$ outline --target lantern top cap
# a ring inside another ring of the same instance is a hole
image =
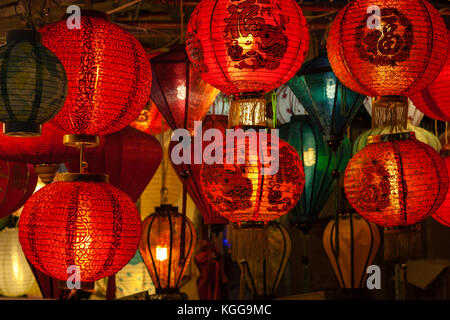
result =
[[[370,136],[367,138],[368,144],[372,143],[381,142],[398,141],[403,140],[416,139],[415,134],[415,133],[411,131],[409,132],[405,132],[386,134],[382,134],[378,135]]]
[[[11,30],[7,31],[6,36],[6,40],[8,44],[12,41],[22,41],[37,42],[41,42],[41,34],[37,31],[30,29],[13,29],[15,30]]]
[[[60,182],[88,182],[105,183],[109,183],[109,175],[105,174],[100,174],[78,173],[60,173],[62,174],[57,174],[55,181]]]

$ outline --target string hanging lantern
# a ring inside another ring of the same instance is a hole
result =
[[[143,222],[143,228],[142,237],[139,246],[139,250],[146,265],[156,289],[156,294],[151,296],[151,299],[160,300],[179,300],[186,298],[185,294],[180,294],[179,289],[184,274],[186,270],[195,247],[197,239],[197,235],[193,224],[185,215],[178,213],[178,208],[165,204],[155,209],[155,213],[149,215]],[[183,232],[183,224],[185,224],[185,232]]]
[[[336,254],[336,220],[331,220],[325,228],[322,239],[324,249],[338,279],[341,288],[348,289],[354,289],[366,287],[365,281],[367,277],[367,267],[371,265],[375,258],[379,249],[381,239],[377,226],[373,223],[366,220],[353,212],[348,214],[339,214],[337,219],[340,219],[339,233],[340,253],[338,257]]]
[[[61,61],[67,73],[68,83],[68,95],[65,105],[54,119],[50,123],[52,127],[66,134],[65,143],[72,145],[86,144],[97,145],[99,140],[96,136],[109,134],[121,129],[136,119],[149,100],[152,75],[149,61],[141,44],[130,34],[120,27],[108,21],[105,14],[96,11],[82,10],[79,29],[69,29],[66,24],[66,19],[43,27],[40,31],[42,35],[44,45],[54,52]]]
[[[292,0],[271,0],[260,2],[243,0],[239,1],[228,0],[224,1],[202,0],[196,7],[190,17],[186,34],[186,50],[193,67],[199,72],[204,80],[228,95],[233,95],[229,117],[230,126],[241,123],[266,126],[264,93],[271,91],[288,81],[300,67],[306,55],[309,45],[309,34],[305,17],[297,3]]]
[[[406,97],[419,92],[432,82],[440,72],[445,62],[448,46],[448,39],[446,26],[438,11],[428,2],[424,0],[404,0],[393,2],[389,0],[378,0],[374,2],[366,0],[357,0],[349,3],[338,13],[332,24],[327,43],[327,49],[333,71],[345,86],[356,92],[372,97],[377,97],[372,114],[372,121],[379,126],[406,128],[407,110]]]
[[[41,125],[54,117],[63,107],[68,92],[66,74],[63,66],[55,54],[42,44],[40,34],[33,30],[10,30],[6,34],[7,45],[0,47],[0,83],[2,94],[0,101],[0,121],[4,123],[4,134],[12,136],[39,136],[41,132]]]
[[[385,235],[384,239],[385,247],[384,253],[387,260],[404,258],[408,256],[412,257],[419,254],[421,249],[421,242],[417,232],[421,230],[419,223],[438,209],[443,202],[448,189],[448,176],[444,161],[437,152],[427,145],[416,140],[413,132],[381,135],[369,138],[369,144],[355,155],[350,161],[345,172],[344,181],[346,196],[353,208],[364,218],[385,228]]]

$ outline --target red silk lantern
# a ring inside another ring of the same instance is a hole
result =
[[[110,183],[124,192],[135,202],[136,202],[155,173],[163,157],[160,143],[152,136],[139,131],[131,127],[127,127],[119,131],[104,137],[98,147],[86,150],[85,159],[88,164],[88,171],[94,173],[101,173],[108,174]],[[79,161],[75,160],[66,163],[69,172],[79,172]]]
[[[327,46],[329,60],[334,72],[344,85],[352,90],[365,95],[373,97],[396,95],[397,96],[409,96],[421,90],[431,83],[439,73],[443,66],[447,55],[448,39],[446,26],[438,11],[428,2],[424,0],[401,0],[397,1],[383,0],[355,0],[346,5],[335,17],[330,30]]]
[[[437,152],[427,145],[416,140],[413,132],[396,134],[384,135],[372,137],[370,143],[360,151],[349,161],[344,175],[345,192],[350,203],[359,214],[368,220],[384,227],[395,227],[412,225],[416,224],[435,212],[443,202],[448,189],[449,180],[444,161]]]
[[[52,51],[61,61],[67,73],[69,91],[65,105],[55,118],[49,122],[53,127],[67,134],[90,135],[103,135],[118,131],[136,119],[141,111],[148,103],[151,85],[151,68],[145,52],[141,44],[130,34],[120,27],[106,20],[106,15],[98,12],[88,11],[81,11],[81,29],[69,29],[66,24],[66,19],[46,26],[40,30],[43,37],[43,44]]]
[[[182,163],[176,166],[172,161],[172,165],[180,178],[186,182],[187,191],[202,215],[204,224],[210,225],[213,224],[225,224],[229,222],[220,215],[218,211],[214,210],[211,205],[207,200],[204,193],[202,192],[200,183],[201,177],[200,179],[201,164],[194,164],[196,163],[186,164]],[[224,134],[227,127],[228,121],[227,116],[207,115],[204,120],[202,126],[203,131],[211,128],[215,128],[219,130]],[[169,146],[169,154],[171,154],[174,147],[178,142],[172,141]],[[191,155],[194,155],[194,143],[191,143]],[[202,142],[202,154],[207,144]]]
[[[309,48],[309,33],[305,17],[296,2],[292,0],[269,0],[265,1],[247,0],[234,1],[230,0],[221,1],[203,0],[196,6],[190,18],[187,28],[186,41],[186,49],[192,64],[201,74],[204,80],[227,94],[233,94],[255,92],[267,92],[274,89],[287,82],[299,70]]]
[[[169,129],[169,127],[166,120],[165,120],[152,100],[150,100],[149,105],[143,109],[137,119],[130,124],[130,126],[136,129],[151,135],[156,135],[160,133]]]
[[[442,204],[436,211],[432,216],[432,218],[433,218],[440,223],[445,226],[450,227],[450,193],[447,193],[447,194],[443,203]],[[447,172],[450,172],[450,157],[448,156],[444,158],[445,165],[446,163]]]
[[[23,163],[0,160],[0,218],[6,217],[21,208],[33,193],[36,187],[37,181],[37,176],[32,165]],[[21,140],[26,138],[17,138]]]
[[[194,121],[201,121],[206,114],[219,91],[202,80],[200,74],[192,68],[183,46],[176,46],[172,46],[169,52],[157,56],[151,59],[152,67],[155,79],[152,85],[151,98],[172,129],[185,128],[192,131],[194,127]]]
[[[75,266],[79,268],[80,274],[80,280],[87,288],[89,283],[114,274],[127,264],[136,252],[140,240],[141,226],[140,216],[132,200],[123,192],[111,185],[104,183],[103,176],[75,174],[63,174],[60,181],[55,182],[40,189],[30,198],[23,209],[19,223],[19,237],[24,253],[29,261],[39,270],[55,279],[66,281],[68,277],[74,270],[68,272],[68,266]]]
[[[267,223],[289,212],[298,201],[303,190],[305,180],[304,176],[303,165],[296,150],[280,138],[278,143],[271,145],[272,135],[255,131],[254,137],[239,139],[234,144],[234,150],[226,150],[225,143],[228,137],[224,141],[216,150],[223,151],[223,163],[203,164],[201,170],[201,186],[209,202],[214,209],[230,221],[239,225],[245,223]],[[260,157],[260,149],[250,142],[253,138],[258,139],[260,147],[264,148],[266,144],[261,140],[267,137],[267,154],[274,155],[275,149],[279,149],[279,163],[277,172],[269,172],[269,165],[263,163]],[[226,153],[234,151],[234,155],[239,155],[238,150],[245,150],[245,164],[239,164],[238,159],[234,158],[234,164],[227,164]]]
[[[410,98],[416,107],[426,115],[431,118],[447,122],[450,121],[450,99],[447,93],[448,85],[450,78],[450,54],[448,54],[446,62],[438,77],[427,87],[418,93],[411,96]],[[450,51],[450,45],[449,47],[449,53]]]

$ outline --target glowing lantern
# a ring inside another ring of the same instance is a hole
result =
[[[67,173],[59,176],[59,181],[50,184],[36,192],[27,202],[22,212],[19,222],[19,237],[25,256],[37,269],[54,278],[65,282],[72,273],[78,269],[82,287],[92,287],[94,281],[114,274],[127,264],[134,255],[139,243],[141,228],[141,222],[139,214],[132,200],[123,192],[106,182],[107,176],[100,175],[74,174]],[[73,269],[68,269],[71,265]]]
[[[265,125],[265,102],[263,94],[278,87],[286,82],[297,72],[301,65],[309,47],[309,34],[305,17],[296,2],[292,0],[269,0],[260,2],[243,0],[239,1],[226,0],[224,1],[202,0],[196,7],[189,20],[186,37],[186,50],[193,66],[201,75],[204,80],[228,95],[232,94],[234,99],[231,105],[229,121],[231,125],[246,124]]]
[[[336,220],[331,220],[325,228],[323,235],[323,247],[334,270],[339,282],[341,288],[362,288],[366,286],[365,280],[367,276],[367,267],[371,265],[380,247],[380,234],[376,225],[362,218],[358,215],[350,213],[351,214],[338,214],[339,223],[339,231],[337,235],[339,243],[339,255],[336,255]]]
[[[445,226],[450,227],[450,193],[447,193],[445,200],[432,216],[434,219],[440,223]],[[450,158],[448,155],[448,151],[446,151],[447,155],[444,159],[446,165],[447,171],[448,172],[450,172]]]
[[[154,299],[182,299],[183,294],[178,293],[182,278],[189,263],[192,254],[196,245],[197,237],[194,226],[190,220],[186,217],[185,233],[183,235],[183,215],[177,212],[177,208],[170,205],[161,205],[161,207],[157,207],[155,212],[147,217],[143,222],[143,231],[141,241],[139,245],[139,250],[150,274],[156,289],[156,294],[151,297]]]
[[[369,139],[369,144],[355,155],[350,161],[345,172],[344,183],[348,201],[359,214],[368,220],[388,229],[385,232],[385,258],[404,256],[404,252],[410,249],[401,246],[412,246],[418,250],[420,249],[419,239],[407,236],[406,232],[413,236],[414,231],[419,231],[417,224],[436,211],[443,202],[447,193],[449,180],[445,164],[439,154],[427,145],[415,139],[413,132],[374,136]],[[387,250],[386,244],[390,244],[391,249]],[[406,236],[410,240],[405,240]]]
[[[130,126],[136,129],[151,135],[156,135],[162,132],[162,131],[166,131],[169,127],[166,120],[165,122],[162,115],[152,100],[150,100],[148,106],[142,110],[140,114],[137,119],[130,124]]]
[[[151,84],[151,70],[149,61],[141,44],[130,34],[118,26],[107,21],[106,15],[95,11],[82,11],[80,21],[81,25],[80,29],[68,29],[66,19],[46,26],[40,30],[44,45],[54,52],[61,61],[67,73],[69,89],[66,103],[59,113],[50,123],[56,129],[66,134],[73,135],[66,139],[67,144],[80,142],[97,144],[98,140],[92,136],[105,135],[120,130],[137,118],[142,109],[147,105],[149,99]]]
[[[0,83],[2,90],[2,98],[0,102],[0,121],[4,122],[4,133],[13,136],[39,136],[41,132],[41,125],[55,116],[61,110],[67,95],[67,78],[63,66],[55,54],[45,47],[40,40],[40,34],[31,30],[14,30],[6,33],[7,44],[0,49]]]
[[[0,232],[0,294],[9,297],[18,297],[29,293],[32,289],[35,283],[33,274],[29,267],[19,242],[18,229],[16,228],[6,228]]]

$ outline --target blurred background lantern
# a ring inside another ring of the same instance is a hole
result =
[[[44,183],[48,183],[52,182],[55,175],[59,168],[60,163],[70,160],[74,160],[79,158],[78,152],[72,148],[68,147],[63,144],[63,135],[53,130],[46,123],[42,127],[42,134],[38,137],[8,137],[0,132],[0,159],[33,164],[38,175]]]
[[[339,224],[339,231],[338,235],[339,247],[339,255],[336,254],[336,223],[335,219],[331,220],[326,227],[324,231],[322,240],[324,249],[332,266],[340,285],[344,289],[357,289],[366,287],[367,267],[372,265],[380,246],[380,234],[376,225],[364,219],[360,216],[354,213],[338,214]]]
[[[201,79],[201,75],[196,71],[192,67],[189,61],[184,47],[180,45],[173,45],[168,52],[157,56],[151,59],[152,67],[154,78],[151,94],[151,98],[172,129],[183,128],[188,129],[192,134],[194,127],[194,121],[202,121],[207,112],[219,91]]]
[[[110,183],[124,192],[135,202],[136,202],[156,172],[161,162],[163,156],[161,146],[157,139],[150,135],[130,127],[125,127],[124,129],[109,135],[102,137],[100,145],[96,148],[86,150],[85,159],[88,164],[88,171],[91,172],[108,174]],[[79,159],[65,162],[69,172],[80,172],[79,163]]]
[[[448,54],[446,62],[436,79],[429,85],[418,93],[411,96],[411,99],[417,107],[429,117],[435,119],[443,121],[450,121],[450,100],[447,93],[448,83],[450,79],[450,54]],[[450,45],[449,47],[449,53],[450,51]]]
[[[268,240],[267,250],[264,254],[262,261],[252,257],[244,257],[238,262],[240,266],[242,275],[241,278],[241,300],[243,297],[243,280],[246,282],[255,300],[265,300],[275,298],[277,288],[283,275],[285,269],[290,257],[292,249],[292,242],[288,232],[280,223],[274,221],[269,223],[268,230]]]
[[[6,35],[7,45],[0,47],[0,83],[2,90],[2,98],[0,102],[0,119],[4,124],[4,133],[11,136],[39,136],[41,132],[41,125],[54,117],[60,110],[64,104],[67,94],[67,80],[65,71],[63,66],[55,54],[45,47],[41,42],[40,34],[33,30],[10,30]]]
[[[343,85],[335,75],[332,70],[326,54],[325,54],[305,63],[302,68],[288,83],[289,86],[297,97],[304,108],[319,127],[323,135],[324,140],[328,143],[335,153],[344,137],[345,130],[349,125],[356,114],[362,105],[364,96],[350,90]]]
[[[436,211],[443,202],[447,193],[449,180],[445,164],[439,154],[427,145],[415,139],[413,132],[373,136],[369,140],[369,144],[355,155],[350,161],[345,172],[345,192],[348,200],[354,209],[362,216],[368,220],[386,228],[384,236],[385,247],[384,252],[386,260],[399,260],[420,255],[422,245],[420,237],[420,222]]]
[[[296,96],[288,84],[285,84],[276,89],[277,102],[276,102],[277,124],[281,125],[287,123],[291,121],[291,117],[295,115],[308,115],[305,109]]]
[[[394,2],[387,0],[380,0],[375,3],[368,0],[356,0],[347,4],[343,9],[339,11],[333,22],[328,36],[327,47],[330,63],[336,75],[345,86],[354,91],[372,97],[378,97],[373,106],[372,119],[373,127],[384,126],[406,128],[407,108],[406,97],[418,92],[423,89],[433,81],[442,69],[447,55],[448,41],[446,25],[439,13],[429,2],[420,0],[402,0]]]
[[[186,298],[185,294],[179,293],[179,289],[183,276],[190,261],[191,256],[196,246],[197,236],[194,226],[190,220],[178,212],[178,208],[173,206],[164,204],[156,208],[154,213],[149,215],[143,222],[143,229],[141,241],[139,245],[139,250],[152,279],[157,293],[151,299],[160,300],[178,300]],[[183,223],[185,223],[185,233],[183,237]]]
[[[94,144],[98,143],[95,138],[86,136],[104,135],[118,131],[136,119],[149,100],[152,74],[149,61],[141,44],[129,33],[115,24],[108,22],[105,14],[95,11],[81,11],[80,29],[67,29],[66,19],[47,25],[40,30],[44,45],[54,52],[61,61],[67,74],[69,88],[66,103],[59,113],[50,123],[54,127],[65,134],[78,135],[78,138],[72,137],[65,142],[82,142]],[[80,135],[85,135],[82,139]]]
[[[322,134],[317,126],[310,120],[309,116],[303,115],[291,116],[291,121],[279,127],[280,137],[289,143],[298,153],[303,164],[303,168],[305,175],[305,184],[303,192],[300,199],[291,211],[292,219],[304,233],[308,233],[309,229],[313,227],[317,220],[320,212],[332,193],[334,180],[332,173],[335,167],[341,172],[343,172],[351,156],[351,143],[347,137],[344,138],[342,144],[336,151],[336,163],[334,163],[333,155],[327,144],[324,142]]]
[[[414,132],[415,136],[417,140],[424,143],[428,145],[438,152],[441,150],[442,146],[438,138],[432,133],[427,130],[417,126],[412,125],[410,121],[408,121],[407,127],[405,131]],[[368,144],[368,140],[370,136],[374,136],[382,134],[386,134],[390,133],[388,128],[377,128],[373,129],[370,129],[364,132],[356,138],[353,147],[353,154],[355,154],[362,149]]]
[[[165,120],[164,120],[162,115],[152,100],[150,98],[148,106],[142,110],[140,114],[136,120],[130,123],[130,126],[136,129],[151,135],[157,135],[162,132],[170,128]]]
[[[31,292],[36,283],[32,272],[22,251],[22,248],[19,241],[18,230],[17,228],[6,228],[0,232],[0,294],[9,297],[19,297]]]
[[[38,178],[32,165],[23,163],[6,161],[0,160],[0,218],[5,217],[10,215],[22,207],[32,195],[36,187]]]
[[[58,176],[58,181],[48,185],[34,194],[27,202],[22,212],[19,222],[19,237],[25,256],[40,271],[58,280],[66,281],[68,277],[68,267],[72,265],[79,267],[81,287],[92,288],[94,281],[114,274],[124,267],[134,255],[139,243],[141,228],[141,223],[137,209],[131,199],[124,193],[115,187],[104,182],[107,177],[102,175],[74,174],[67,173]]]
[[[223,1],[219,3],[212,0],[202,0],[196,7],[191,15],[187,28],[186,39],[186,50],[193,66],[201,75],[204,80],[228,95],[232,94],[234,100],[231,104],[229,119],[230,125],[246,124],[265,125],[266,121],[265,112],[265,101],[263,94],[278,87],[288,81],[300,67],[306,55],[309,45],[309,34],[305,17],[296,2],[292,0],[270,1],[263,3],[248,3],[244,1],[235,2],[231,0]],[[251,27],[245,24],[245,14],[246,10],[252,10],[253,18]],[[240,25],[246,25],[246,28],[239,28]]]

